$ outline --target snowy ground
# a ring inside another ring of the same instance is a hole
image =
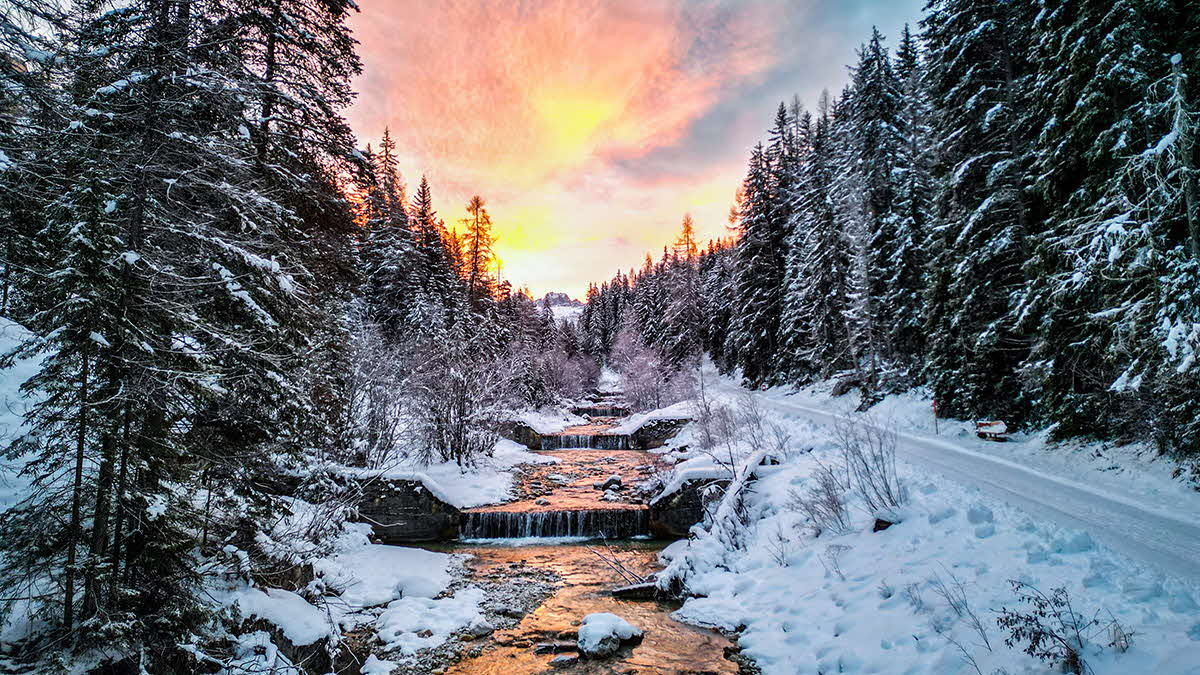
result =
[[[237,609],[242,617],[263,619],[275,626],[293,644],[304,647],[326,638],[337,640],[343,632],[367,629],[374,637],[375,646],[399,661],[415,656],[418,651],[436,649],[461,631],[484,621],[481,606],[485,591],[474,587],[450,588],[457,577],[454,568],[462,563],[456,556],[419,549],[369,544],[369,525],[347,524],[332,553],[313,562],[315,580],[299,591],[254,587],[244,580],[214,581],[210,593],[216,602]],[[376,672],[389,672],[398,663],[376,658],[371,662]],[[268,648],[269,636],[252,634],[240,638]],[[259,655],[242,665],[268,666]],[[295,518],[305,519],[305,505],[298,502]],[[273,648],[264,650],[272,659],[279,659]],[[236,559],[237,550],[225,551]]]
[[[873,517],[851,496],[852,530],[839,536],[828,531],[820,537],[789,504],[792,492],[806,490],[819,463],[837,464],[839,454],[832,442],[831,414],[851,407],[817,389],[790,396],[780,390],[754,394],[764,418],[789,432],[788,452],[781,466],[760,467],[747,499],[751,526],[703,531],[663,552],[669,563],[665,578],[680,577],[694,595],[678,612],[678,619],[740,632],[740,647],[767,673],[1042,673],[1047,667],[1003,642],[1008,633],[995,622],[1001,608],[1022,609],[1008,581],[1019,580],[1047,592],[1063,586],[1080,615],[1100,622],[1086,630],[1085,660],[1097,675],[1200,673],[1200,576],[1194,571],[1200,557],[1187,553],[1198,537],[1185,516],[1197,513],[1195,496],[1169,478],[1169,470],[1145,459],[1122,455],[1123,470],[1101,471],[1104,462],[1086,460],[1097,448],[1055,455],[1039,435],[991,446],[959,433],[961,423],[941,427],[942,438],[928,439],[920,417],[929,404],[913,395],[887,400],[876,414],[900,429],[898,472],[911,497],[896,526],[872,534]],[[1133,635],[1128,652],[1111,648],[1113,620]],[[939,585],[956,590],[959,582],[969,613],[948,603],[938,592]],[[680,466],[696,475],[713,472],[711,459],[697,455]],[[731,403],[744,393],[727,379],[716,385],[717,396]],[[694,443],[694,428],[671,445]],[[971,628],[970,612],[979,617],[982,633]]]
[[[523,445],[502,438],[495,446],[492,456],[479,458],[474,466],[464,468],[451,461],[427,466],[402,462],[396,466],[382,471],[376,471],[353,469],[354,473],[388,479],[420,481],[434,496],[457,508],[468,508],[505,502],[513,499],[514,471],[517,466],[528,464],[550,464],[558,462],[556,458],[529,452]]]
[[[22,397],[19,391],[20,384],[36,373],[40,365],[40,359],[27,359],[16,362],[12,368],[0,370],[0,451],[22,432],[22,416],[28,405],[28,400]],[[28,481],[18,475],[22,462],[6,462],[0,453],[0,512],[10,507],[24,494]],[[30,335],[23,327],[0,316],[0,355],[8,353]]]

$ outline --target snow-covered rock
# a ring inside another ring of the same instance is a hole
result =
[[[612,655],[625,643],[640,641],[643,635],[642,631],[613,613],[594,613],[586,616],[579,629],[577,645],[581,654],[587,658],[602,658]]]

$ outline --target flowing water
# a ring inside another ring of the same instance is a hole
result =
[[[730,641],[720,634],[674,621],[669,613],[678,606],[671,603],[618,599],[608,591],[645,577],[658,569],[657,553],[668,542],[626,539],[648,533],[648,510],[633,487],[665,468],[656,454],[626,449],[629,443],[619,447],[603,433],[615,423],[611,420],[597,420],[593,424],[568,430],[551,443],[556,449],[540,453],[559,458],[559,464],[529,466],[520,481],[518,499],[507,504],[466,510],[463,537],[467,540],[442,549],[472,555],[467,567],[473,579],[503,580],[518,566],[533,567],[556,575],[561,581],[555,593],[513,627],[492,634],[489,648],[448,668],[445,673],[463,675],[518,675],[547,672],[555,655],[535,653],[536,644],[554,642],[573,646],[578,624],[588,613],[613,612],[644,631],[644,641],[604,660],[582,660],[562,670],[567,673],[681,674],[738,673],[738,666],[724,657]],[[504,543],[506,537],[575,537],[604,537],[603,541],[562,544],[520,542]],[[612,483],[616,475],[621,487],[607,490],[597,488]],[[614,449],[599,450],[603,443],[614,443]]]
[[[553,654],[536,654],[533,647],[544,642],[573,642],[579,620],[591,612],[612,612],[643,630],[644,641],[607,659],[579,662],[561,671],[568,673],[630,673],[664,675],[690,673],[738,673],[738,666],[724,658],[724,649],[731,643],[720,634],[674,621],[669,615],[676,605],[651,601],[631,601],[612,597],[606,591],[626,581],[592,550],[598,550],[608,557],[616,557],[624,567],[644,576],[657,568],[656,554],[666,542],[625,541],[608,544],[574,545],[484,546],[456,545],[449,550],[474,556],[468,564],[472,574],[479,577],[494,575],[502,579],[512,564],[524,564],[550,571],[562,578],[560,589],[512,628],[495,632],[491,638],[493,646],[480,655],[452,665],[446,672],[462,675],[521,675],[547,672]]]
[[[571,426],[556,434],[549,434],[541,436],[541,450],[548,451],[563,449],[588,449],[627,450],[631,448],[632,439],[630,435],[609,433],[610,429],[616,426],[616,418],[596,417],[588,424]]]

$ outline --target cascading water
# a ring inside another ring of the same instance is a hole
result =
[[[573,413],[591,418],[619,418],[628,416],[630,412],[628,408],[613,406],[589,406],[577,407],[572,410]]]
[[[465,513],[461,538],[468,539],[520,538],[529,537],[603,537],[613,539],[647,535],[649,531],[649,511],[644,508],[606,509],[520,512],[514,511],[477,511]]]
[[[554,435],[542,435],[541,440],[541,450],[578,449],[625,450],[631,449],[631,437],[626,434],[556,434]]]

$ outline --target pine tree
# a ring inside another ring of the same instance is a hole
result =
[[[930,124],[935,138],[933,171],[937,184],[931,233],[930,283],[925,300],[930,341],[926,375],[942,411],[949,415],[1002,417],[1018,423],[1027,412],[1016,370],[1028,351],[1029,337],[1016,330],[1011,314],[1013,293],[1025,282],[1021,267],[1028,256],[1031,224],[1039,221],[1028,194],[1029,119],[1026,115],[1029,69],[1026,61],[1034,6],[1016,2],[981,3],[970,0],[935,0],[923,22],[928,50],[928,84],[934,111]]]
[[[761,144],[755,147],[751,155],[748,172],[742,187],[744,199],[739,216],[739,238],[737,244],[737,276],[734,287],[734,317],[727,341],[726,351],[741,369],[746,380],[755,386],[765,383],[776,374],[776,365],[779,358],[779,324],[782,311],[782,287],[784,271],[784,245],[789,224],[778,219],[788,210],[777,202],[773,174],[773,166],[789,166],[792,160],[785,156],[787,144],[787,126],[786,111],[781,107],[773,134],[773,150],[770,157]]]
[[[475,194],[470,200],[467,206],[469,217],[463,220],[466,230],[464,236],[464,260],[468,299],[473,309],[478,311],[495,297],[495,285],[491,268],[495,258],[492,247],[495,241],[491,228],[491,221],[482,198]]]
[[[816,120],[802,123],[807,130],[797,191],[796,213],[788,246],[788,268],[785,324],[789,341],[787,347],[794,365],[788,377],[794,380],[804,380],[812,376],[826,378],[848,366],[849,345],[846,330],[847,283],[849,263],[849,250],[835,213],[835,177],[834,110],[827,93],[823,93]]]

